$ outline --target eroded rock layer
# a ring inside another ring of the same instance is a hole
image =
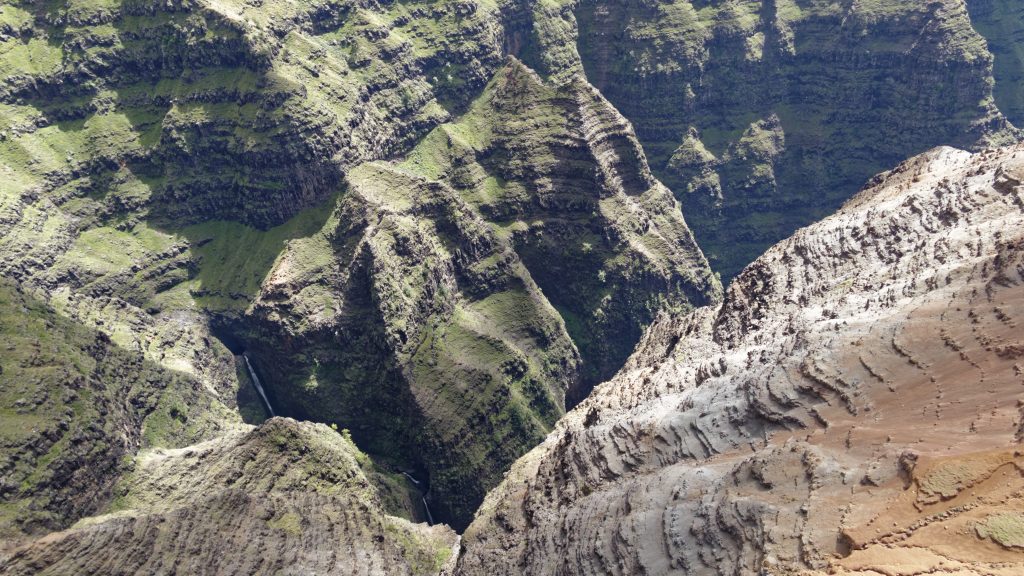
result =
[[[994,97],[996,104],[1011,122],[1018,126],[1024,125],[1024,41],[1024,6],[1012,0],[968,0],[966,4],[969,11],[973,27],[985,37],[989,51],[994,55],[993,74],[995,82]]]
[[[940,147],[881,176],[834,215],[775,246],[737,277],[720,305],[657,320],[622,372],[569,414],[541,446],[522,458],[487,500],[465,536],[457,574],[750,574],[813,571],[849,574],[1016,574],[1024,570],[1024,550],[1018,537],[1024,521],[1024,468],[1021,402],[1024,387],[1024,147],[971,153]]]
[[[514,459],[540,442],[563,412],[567,395],[578,398],[625,361],[645,322],[670,301],[685,307],[707,301],[718,290],[670,192],[654,180],[625,121],[580,77],[562,85],[548,83],[519,61],[511,58],[459,121],[438,127],[402,161],[365,163],[347,174],[348,190],[320,233],[289,246],[273,267],[245,318],[256,325],[252,350],[272,385],[274,400],[284,412],[342,423],[369,452],[398,458],[428,472],[436,517],[464,526],[485,494]]]
[[[140,351],[125,348],[104,332],[86,328],[58,314],[21,285],[0,281],[0,409],[0,543],[15,536],[61,529],[80,518],[96,512],[111,499],[113,487],[139,449],[157,446],[179,447],[208,438],[242,423],[230,410],[236,408],[232,360],[207,347],[196,357],[205,367],[204,372],[172,370],[148,359]],[[190,332],[172,327],[168,332],[180,340],[177,349],[189,349]]]

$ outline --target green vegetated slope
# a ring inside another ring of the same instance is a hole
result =
[[[231,575],[293,573],[436,575],[451,555],[456,534],[444,526],[427,527],[390,514],[372,463],[348,440],[323,424],[302,423],[276,417],[257,429],[243,428],[179,450],[155,449],[142,451],[133,468],[115,487],[117,497],[109,514],[80,521],[74,528],[28,544],[0,559],[0,570],[11,575],[40,575],[132,573],[215,573]]]
[[[656,174],[681,198],[686,216],[715,270],[730,278],[774,242],[833,211],[871,176],[913,154],[940,144],[968,147],[1003,142],[1015,136],[992,100],[992,58],[982,37],[974,31],[963,1],[752,0],[644,2],[584,0],[576,10],[581,29],[579,45],[588,77],[635,126]],[[1000,21],[989,26],[1004,33],[997,45],[997,78],[1001,69],[1007,80],[996,95],[1016,94],[1011,30],[1020,28],[1021,14],[1014,3],[981,1],[971,3]]]
[[[112,497],[113,484],[130,468],[131,457],[141,448],[156,446],[181,446],[201,440],[241,423],[231,413],[230,389],[211,390],[189,375],[169,370],[145,358],[141,353],[116,345],[106,333],[85,327],[64,317],[22,287],[5,280],[0,282],[0,456],[0,539],[64,528],[72,521],[105,507]],[[231,370],[231,364],[209,352],[207,361],[221,370]]]
[[[348,189],[318,235],[290,242],[261,288],[242,329],[273,388],[274,399],[285,412],[345,425],[363,448],[401,468],[427,471],[434,515],[458,526],[469,520],[488,487],[499,481],[508,464],[542,439],[570,402],[622,365],[646,325],[662,307],[685,308],[708,301],[718,289],[669,191],[652,178],[626,122],[579,76],[563,84],[546,80],[512,57],[458,121],[436,128],[402,160],[367,163],[347,173]]]
[[[693,221],[726,275],[790,230],[833,209],[875,171],[931,144],[997,141],[1013,133],[991,100],[991,57],[960,2],[816,2],[534,3],[517,0],[366,2],[339,0],[5,1],[0,14],[0,273],[34,302],[15,306],[10,319],[36,309],[63,332],[59,378],[4,368],[1,410],[11,410],[4,450],[17,485],[2,486],[3,525],[9,534],[35,535],[111,509],[111,486],[156,450],[201,441],[234,442],[232,433],[264,418],[240,353],[253,362],[278,413],[349,429],[381,505],[370,512],[426,519],[416,500],[424,494],[435,518],[461,528],[510,463],[541,440],[566,408],[619,368],[659,308],[678,313],[717,298],[720,289],[681,214]],[[136,519],[101,518],[103,529],[21,557],[49,563],[122,523],[175,515],[169,526],[224,521],[219,512],[237,505],[263,519],[246,492],[219,494],[209,508],[154,509],[112,501]],[[80,416],[97,423],[81,443],[58,444],[62,419],[32,420],[31,406],[77,405],[79,375],[117,405]],[[292,514],[328,503],[306,493],[275,500],[269,513],[291,547]],[[421,561],[441,541],[383,528],[381,533]],[[6,353],[29,366],[45,329],[11,340]],[[96,373],[93,340],[122,359]],[[94,485],[99,496],[83,502],[52,487]],[[66,458],[112,473],[69,473]],[[1009,3],[993,13],[1011,36]],[[403,470],[419,478],[419,485],[398,478]]]
[[[347,438],[328,427],[276,418],[256,429],[241,423],[234,398],[239,389],[207,387],[211,381],[230,386],[235,362],[220,344],[192,347],[198,361],[220,375],[210,381],[148,361],[142,351],[118,346],[107,333],[69,319],[41,300],[42,292],[5,280],[0,282],[0,532],[0,574],[159,573],[174,567],[191,572],[217,571],[233,574],[273,573],[284,568],[345,574],[356,556],[376,574],[436,574],[451,554],[456,534],[446,527],[430,527],[408,521],[421,515],[417,493],[402,476],[381,470]],[[326,548],[347,553],[324,554]]]
[[[662,304],[684,309],[715,297],[719,289],[668,191],[654,180],[626,121],[582,79],[571,6],[520,2],[240,2],[228,1],[93,1],[5,2],[0,8],[0,255],[0,273],[33,291],[54,313],[214,392],[225,409],[207,415],[226,426],[263,417],[239,353],[247,352],[279,413],[338,425],[388,470],[414,472],[438,519],[462,526],[508,464],[539,441],[571,402],[618,368]],[[54,520],[61,527],[78,518],[77,512]],[[404,155],[405,162],[375,162]],[[56,395],[68,381],[54,381]]]

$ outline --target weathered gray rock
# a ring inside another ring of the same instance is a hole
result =
[[[456,574],[756,574],[821,569],[859,573],[914,574],[956,569],[961,573],[1012,574],[1024,569],[1024,558],[1010,536],[1024,515],[1019,403],[1024,370],[1020,325],[1024,310],[1024,147],[973,153],[939,148],[880,176],[836,214],[772,248],[736,278],[721,305],[657,320],[623,371],[570,413],[540,447],[518,461],[500,487],[491,492],[465,536]]]

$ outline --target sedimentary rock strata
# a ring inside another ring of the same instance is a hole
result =
[[[777,246],[738,277],[723,304],[721,282],[796,227],[828,215],[873,173],[938,143],[973,148],[1013,141],[1021,114],[1019,41],[1024,14],[1012,0],[583,2],[307,0],[6,0],[0,11],[0,572],[431,573],[454,567],[454,533],[434,521],[462,530],[515,461],[537,445],[491,496],[465,541],[461,572],[530,573],[803,570],[890,571],[909,566],[1013,571],[1020,546],[1013,437],[1021,428],[1008,379],[1021,376],[1016,321],[1018,170],[1013,149],[976,155],[944,149],[888,173],[837,215]],[[632,354],[628,368],[557,425],[595,386],[614,376]]]
[[[402,161],[366,163],[347,174],[348,190],[316,243],[294,243],[271,270],[249,313],[261,332],[248,340],[273,384],[273,397],[287,413],[344,423],[372,454],[418,455],[405,461],[429,473],[435,514],[453,523],[467,523],[484,494],[510,462],[540,441],[563,411],[567,396],[577,399],[624,361],[647,319],[668,302],[684,306],[706,302],[718,290],[669,192],[652,178],[625,121],[581,78],[562,86],[549,84],[518,60],[510,59],[463,117],[434,131]],[[316,369],[310,372],[309,357],[316,358]]]
[[[0,214],[0,273],[32,290],[59,314],[100,332],[158,366],[186,373],[228,396],[215,420],[232,421],[233,395],[249,387],[245,372],[229,369],[245,352],[279,413],[349,428],[361,446],[392,468],[431,477],[427,495],[440,519],[462,526],[508,464],[542,439],[566,407],[619,368],[654,315],[667,301],[682,309],[714,299],[720,290],[668,191],[652,177],[630,126],[582,77],[571,10],[514,3],[361,4],[346,2],[241,2],[5,4],[0,102],[4,112]],[[258,418],[259,403],[249,401],[239,411]]]

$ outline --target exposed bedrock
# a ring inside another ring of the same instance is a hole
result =
[[[1010,2],[725,1],[672,3],[280,0],[6,2],[0,13],[0,572],[65,574],[102,572],[423,574],[744,573],[814,570],[885,574],[892,557],[911,570],[1016,573],[1022,528],[1019,390],[1021,383],[1021,150],[1010,148],[976,155],[941,148],[882,176],[837,214],[779,244],[741,274],[725,296],[681,214],[696,220],[721,270],[731,276],[767,246],[834,209],[883,165],[943,142],[967,147],[1013,140],[1017,108],[1015,42],[1022,13]],[[479,508],[455,567],[453,531],[414,522],[434,519],[464,529]],[[258,376],[273,412],[325,424],[270,418],[251,380]]]
[[[1024,312],[1024,148],[1013,147],[974,153],[938,148],[881,175],[836,214],[773,247],[736,278],[719,305],[657,319],[624,369],[563,419],[543,444],[517,462],[499,487],[491,492],[464,536],[457,574],[783,574],[809,572],[852,574],[1015,574],[1024,569],[1017,537],[1024,515],[1024,462],[1020,454],[1024,368],[1020,326]]]

